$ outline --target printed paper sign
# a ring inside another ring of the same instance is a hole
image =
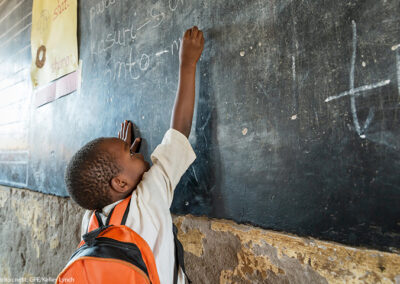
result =
[[[33,0],[31,43],[32,60],[31,71],[31,78],[34,87],[38,87],[64,75],[77,70],[78,66],[77,33],[77,0]]]

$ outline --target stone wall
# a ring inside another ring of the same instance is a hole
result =
[[[179,237],[185,247],[185,258],[188,275],[194,283],[393,283],[400,284],[400,254],[390,253],[344,246],[336,243],[322,241],[269,231],[224,220],[217,220],[187,215],[189,216],[174,216],[174,221],[179,230]],[[68,198],[60,198],[31,191],[0,186],[0,283],[15,280],[45,283],[51,283],[64,266],[79,242],[80,226],[83,210]]]

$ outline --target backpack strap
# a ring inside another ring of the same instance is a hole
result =
[[[175,260],[176,264],[174,270],[174,283],[176,284],[178,280],[178,271],[179,267],[181,267],[183,272],[187,279],[189,283],[189,284],[193,283],[192,282],[187,275],[185,270],[184,261],[184,252],[183,247],[177,236],[178,230],[174,223],[173,225],[173,230],[175,249]]]
[[[108,216],[106,223],[106,225],[125,225],[129,211],[130,205],[130,203],[132,195],[129,195],[129,196],[115,206]]]
[[[129,196],[115,206],[110,212],[107,218],[105,226],[114,225],[125,225],[125,224],[129,211],[131,196],[130,194]],[[94,210],[89,221],[87,232],[88,233],[104,225],[98,210]]]
[[[102,220],[98,211],[99,210],[94,210],[94,212],[92,214],[90,219],[88,228],[87,233],[92,231],[102,226],[104,226]]]

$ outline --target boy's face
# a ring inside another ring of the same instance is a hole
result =
[[[144,173],[149,170],[150,167],[148,162],[145,161],[143,155],[138,153],[134,153],[130,150],[130,146],[124,141],[118,138],[110,138],[103,141],[102,147],[107,151],[115,156],[118,164],[122,169],[118,177],[114,178],[112,184],[114,189],[114,185],[123,187],[122,188],[123,193],[130,193],[137,185],[141,180]]]

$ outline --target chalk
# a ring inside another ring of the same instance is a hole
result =
[[[400,44],[398,44],[394,46],[393,45],[391,49],[394,51],[400,48]]]
[[[349,81],[350,89],[335,96],[331,96],[324,100],[327,102],[347,96],[350,96],[351,110],[353,118],[354,127],[360,138],[365,139],[366,137],[364,133],[371,123],[374,116],[374,112],[373,109],[370,109],[369,114],[362,128],[361,129],[358,117],[355,98],[361,95],[363,92],[384,86],[390,84],[390,80],[386,80],[373,84],[365,85],[354,89],[354,77],[356,56],[357,40],[357,29],[355,21],[353,19],[352,24],[353,35],[352,44],[352,52],[350,72]],[[363,61],[361,66],[365,67],[367,62]]]
[[[28,164],[28,161],[1,161],[0,159],[0,164],[24,164],[24,165]]]
[[[296,67],[295,56],[292,56],[292,74],[293,80],[295,83],[296,79]]]
[[[352,44],[353,50],[351,61],[350,83],[350,91],[349,91],[352,96],[351,97],[351,109],[353,118],[353,122],[355,126],[357,132],[360,136],[360,127],[358,119],[355,101],[354,94],[354,73],[355,67],[356,53],[357,39],[357,35],[356,24],[354,20],[352,20],[353,38]]]
[[[20,20],[17,22],[12,26],[5,32],[0,36],[0,40],[1,39],[8,33],[16,26],[23,21],[33,13],[31,12],[25,16]]]
[[[245,135],[247,134],[248,130],[249,129],[245,128],[242,130],[242,134]]]
[[[26,29],[32,25],[31,23],[27,25],[26,26],[19,30],[11,37],[6,41],[1,44],[0,47],[4,46],[5,45],[13,39],[18,35],[24,31]]]
[[[245,54],[245,52],[244,51],[240,51],[240,56],[242,56],[242,58]]]
[[[148,20],[148,21],[143,24],[143,25],[138,28],[137,27],[137,31],[138,31],[148,24],[148,23],[152,21],[150,20]]]
[[[366,130],[369,126],[372,121],[372,120],[374,117],[374,111],[375,110],[371,109],[370,108],[368,116],[365,123],[363,127],[363,131],[367,131]]]
[[[383,80],[385,81],[381,81],[374,84],[365,85],[348,91],[343,92],[338,95],[329,97],[324,101],[327,102],[344,97],[349,95],[354,96],[356,97],[361,95],[362,92],[385,86],[389,84],[390,84],[391,81],[389,80]]]
[[[397,74],[397,82],[398,90],[398,94],[400,97],[400,49],[398,49],[396,53],[396,58]]]
[[[0,19],[0,23],[4,21],[10,14],[24,2],[24,0],[21,1],[10,10],[4,17]]]
[[[159,52],[158,52],[154,55],[158,56],[162,55],[162,54],[170,52],[168,50],[164,50]]]

